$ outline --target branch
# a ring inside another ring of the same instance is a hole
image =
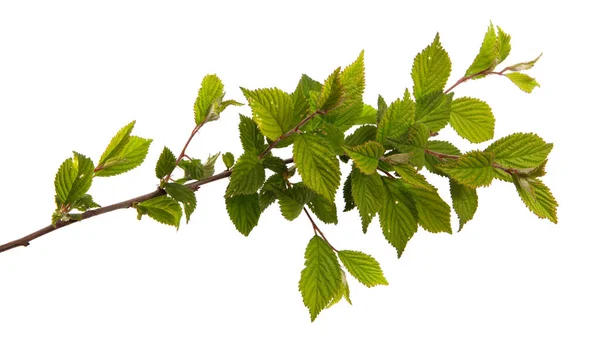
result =
[[[506,72],[508,68],[506,68],[499,72],[489,71],[484,71],[470,75],[471,76],[465,76],[461,78],[454,84],[445,91],[444,90],[444,94],[446,94],[453,90],[454,88],[467,81],[479,76],[495,75],[499,75],[504,76],[504,72]]]
[[[322,237],[324,241],[328,244],[331,249],[337,253],[339,251],[338,250],[334,248],[332,244],[328,241],[323,232],[319,229],[306,207],[302,207],[305,213],[309,219],[312,225],[314,232]]]
[[[460,156],[441,153],[437,152],[427,149],[425,149],[425,152],[431,155],[435,156],[440,159],[458,159]],[[492,162],[492,167],[497,168],[509,174],[513,174],[518,172],[518,170],[517,169],[504,167],[499,164],[495,162],[493,164]]]
[[[47,226],[21,238],[11,241],[0,246],[0,253],[4,252],[19,246],[27,247],[31,241],[49,233],[77,222],[85,220],[103,214],[121,209],[131,208],[135,204],[143,202],[161,196],[166,195],[165,191],[160,188],[154,191],[134,198],[110,205],[83,212],[78,220],[60,221],[54,226],[52,225]],[[207,178],[189,183],[184,186],[196,191],[203,185],[223,179],[231,176],[232,170],[227,170]],[[285,164],[289,164],[293,162],[292,158],[283,160]]]

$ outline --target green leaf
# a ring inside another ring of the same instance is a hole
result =
[[[338,68],[328,77],[323,85],[322,89],[317,101],[317,110],[329,111],[334,109],[342,103],[344,98],[344,90],[341,84],[341,79],[340,72],[341,68]]]
[[[233,154],[231,152],[227,152],[222,155],[222,160],[226,167],[228,169],[232,168],[235,162],[235,158]]]
[[[384,114],[388,107],[387,104],[384,99],[380,94],[378,97],[377,112],[377,116],[376,121],[377,119],[377,124],[379,124]],[[408,90],[406,88],[405,93],[405,97],[408,93]]]
[[[540,87],[539,83],[533,78],[526,74],[515,72],[503,74],[507,77],[517,86],[524,92],[531,93],[536,86]]]
[[[100,158],[98,166],[104,165],[108,159],[118,157],[118,155],[128,142],[131,133],[135,124],[135,120],[131,122],[118,131],[116,135],[112,138],[109,144],[104,152]]]
[[[507,67],[506,70],[511,71],[520,71],[527,70],[533,67],[541,57],[542,55],[541,53],[536,59],[531,61],[520,63]]]
[[[351,175],[348,175],[344,183],[343,188],[343,194],[345,206],[343,212],[347,212],[351,210],[356,206],[352,196],[352,190]]]
[[[285,181],[282,175],[276,173],[268,178],[265,182],[263,186],[260,191],[259,198],[259,205],[261,212],[262,212],[275,201],[277,197],[277,193],[284,191],[286,187]]]
[[[325,139],[329,144],[334,154],[339,155],[345,155],[345,148],[343,147],[344,143],[344,134],[335,126],[331,124],[326,123],[322,125],[321,131]]]
[[[339,163],[326,141],[316,135],[306,134],[299,134],[294,143],[293,154],[294,161],[305,185],[317,193],[325,197],[328,201],[333,202],[335,194],[340,183],[341,173],[339,167]]]
[[[377,122],[377,110],[371,106],[366,104],[363,104],[363,108],[359,120],[357,120],[356,124],[376,124]]]
[[[295,119],[294,112],[294,102],[291,95],[276,88],[249,90],[241,88],[252,110],[254,120],[258,126],[262,134],[273,141],[293,128],[302,119]]]
[[[370,125],[365,125],[358,128],[351,134],[345,139],[344,144],[348,146],[354,146],[362,144],[371,141],[375,140],[376,135],[377,131],[377,127]]]
[[[84,212],[92,208],[100,207],[100,205],[95,202],[94,201],[91,195],[87,194],[86,194],[73,203],[73,208],[74,208],[82,212]]]
[[[435,37],[433,42],[415,57],[413,64],[411,75],[414,83],[413,92],[414,96],[418,100],[423,96],[439,90],[443,90],[450,75],[451,69],[451,62],[448,54],[440,43],[439,32]]]
[[[139,203],[136,207],[138,214],[138,219],[141,219],[142,215],[146,215],[163,224],[174,226],[178,229],[182,215],[182,209],[178,202],[171,198],[166,196],[159,196],[143,202]]]
[[[305,268],[302,270],[299,285],[299,289],[302,295],[304,304],[309,310],[311,317],[311,321],[314,321],[319,313],[329,304],[336,294],[342,282],[339,263],[335,254],[328,244],[319,237],[315,235],[310,241],[305,252]]]
[[[410,96],[407,89],[402,100],[399,99],[395,101],[386,109],[381,118],[378,125],[376,139],[378,142],[389,148],[389,139],[395,140],[399,138],[408,131],[410,127],[414,124],[415,118],[415,103],[410,98]]]
[[[351,305],[352,305],[352,303],[350,299],[349,289],[346,275],[344,271],[340,269],[340,272],[342,281],[334,297],[329,303],[326,308],[327,309],[338,303],[342,298],[345,298],[347,302]]]
[[[228,197],[245,194],[254,194],[259,190],[265,180],[265,171],[263,166],[259,161],[257,157],[253,154],[244,153],[243,155],[239,157],[232,170],[229,184],[226,190],[226,196]]]
[[[455,181],[450,180],[450,191],[454,209],[458,216],[459,220],[459,232],[465,224],[473,218],[478,206],[478,197],[476,189],[465,186]]]
[[[526,178],[521,180],[515,179],[514,182],[517,190],[522,200],[530,210],[532,212],[542,219],[547,219],[554,223],[557,223],[557,210],[558,204],[549,189],[541,180],[533,178]]]
[[[354,160],[354,164],[365,174],[371,174],[376,172],[379,163],[379,159],[383,156],[385,150],[381,144],[375,141],[370,141],[361,145],[350,147],[344,147],[348,155]]]
[[[281,213],[285,219],[292,221],[297,218],[301,213],[305,205],[313,198],[314,194],[311,190],[302,184],[299,183],[294,186],[279,193],[278,197]]]
[[[472,188],[476,188],[482,186],[488,186],[492,181],[494,177],[493,165],[494,161],[494,154],[490,152],[472,151],[466,153],[455,160],[449,161],[437,167],[441,169],[453,179],[462,184]]]
[[[418,214],[418,223],[425,229],[433,233],[443,232],[452,233],[450,218],[450,207],[439,195],[436,190],[432,190],[409,186],[408,188],[411,196],[415,203]]]
[[[368,287],[373,287],[379,285],[388,285],[388,282],[384,276],[379,263],[371,256],[362,252],[347,250],[340,250],[338,253],[339,258],[350,273],[353,276],[361,283]]]
[[[382,204],[382,198],[384,195],[384,190],[382,181],[380,176],[374,173],[369,175],[365,174],[354,167],[350,175],[351,181],[351,189],[352,199],[358,208],[361,217],[363,233],[366,233],[368,226],[374,217],[381,208]]]
[[[282,174],[283,173],[287,170],[287,167],[285,163],[281,158],[273,156],[268,156],[263,159],[263,166],[268,169],[276,173]]]
[[[94,172],[94,166],[92,161],[83,155],[73,151],[73,157],[66,160],[62,163],[55,177],[55,187],[57,206],[59,207],[63,204],[73,204],[84,196],[91,186]]]
[[[416,187],[431,191],[436,191],[435,187],[428,183],[425,177],[421,174],[417,172],[415,168],[411,165],[407,164],[394,164],[392,166],[394,170],[404,181],[413,186]]]
[[[177,183],[166,183],[164,189],[172,198],[182,203],[183,205],[186,218],[186,223],[188,223],[191,215],[195,209],[197,204],[196,199],[195,193],[189,188],[181,184]]]
[[[209,121],[213,116],[210,114],[214,114],[218,115],[218,109],[224,95],[224,86],[220,79],[215,74],[211,75],[206,75],[203,79],[200,88],[198,92],[198,96],[194,104],[195,124],[199,125],[204,122],[208,117]]]
[[[407,164],[410,160],[413,154],[411,153],[396,153],[383,157],[381,160],[386,163],[390,165],[396,165]]]
[[[424,164],[424,150],[430,135],[429,127],[421,123],[417,123],[412,126],[404,135],[396,140],[387,139],[399,153],[412,153],[412,156],[409,162],[420,169]]]
[[[495,120],[491,110],[488,104],[475,98],[463,97],[452,101],[450,117],[450,124],[459,135],[473,143],[480,143],[492,139],[494,135]]]
[[[259,204],[259,195],[256,193],[253,194],[245,195],[238,195],[226,198],[226,205],[229,216],[231,220],[234,224],[237,230],[245,236],[248,236],[254,227],[257,226],[261,212]]]
[[[494,28],[494,27],[491,23],[486,33],[478,54],[473,62],[466,72],[464,76],[469,76],[485,71],[492,70],[498,63],[497,57],[498,53],[496,34]]]
[[[429,140],[426,144],[426,149],[432,151],[443,154],[454,155],[461,155],[461,151],[449,142],[437,140]],[[435,156],[425,152],[425,164],[428,170],[432,173],[437,174],[442,176],[446,176],[446,174],[437,168],[438,165],[444,163],[442,160]]]
[[[96,176],[103,177],[112,176],[124,173],[137,167],[143,163],[148,152],[149,147],[152,141],[151,139],[146,139],[135,136],[130,136],[128,141],[125,145],[119,152],[112,156],[102,165],[97,167]]]
[[[240,121],[239,126],[240,138],[244,152],[259,155],[262,151],[266,149],[265,141],[264,137],[260,132],[257,125],[251,118],[244,116],[240,114]]]
[[[510,39],[511,41],[511,36],[503,31],[500,27],[497,27],[498,31],[497,42],[497,48],[499,57],[497,64],[499,64],[503,62],[508,56],[511,50],[511,46]]]
[[[450,118],[452,98],[453,98],[453,93],[445,94],[441,91],[437,91],[423,96],[416,101],[415,119],[428,127],[431,132],[438,132],[446,126]]]
[[[320,195],[315,194],[312,198],[308,203],[308,206],[313,213],[323,222],[327,224],[338,224],[337,209],[335,203],[330,202],[325,199]]]
[[[220,155],[220,152],[217,153],[209,156],[206,161],[203,165],[203,178],[206,178],[211,176],[214,174],[215,170],[214,165],[215,167],[216,162]]]
[[[172,173],[176,166],[176,158],[170,149],[165,146],[161,154],[160,155],[155,168],[156,178],[161,179],[168,175]]]
[[[489,146],[485,151],[495,154],[495,162],[505,167],[516,168],[523,168],[536,167],[544,162],[551,151],[553,147],[553,143],[546,143],[542,138],[535,134],[531,133],[515,133],[497,140]]]
[[[189,160],[181,160],[178,166],[184,170],[184,177],[188,179],[199,180],[205,178],[204,167],[202,164],[201,160],[197,159],[193,159]]]
[[[418,228],[417,222],[418,216],[414,201],[407,193],[400,180],[381,177],[384,184],[384,194],[381,199],[382,201],[382,207],[379,213],[379,219],[381,228],[384,236],[392,246],[396,248],[399,259],[407,244]]]
[[[311,92],[315,93],[319,93],[322,88],[322,84],[319,82],[314,80],[307,76],[308,75],[303,74],[292,96],[294,103],[294,107],[293,118],[297,120],[301,120],[305,118],[309,112],[309,100]]]

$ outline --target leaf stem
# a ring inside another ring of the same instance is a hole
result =
[[[175,168],[176,168],[184,157],[187,157],[186,152],[189,145],[194,137],[199,131],[201,127],[205,124],[208,119],[209,118],[205,118],[205,120],[201,123],[195,126],[191,133],[182,150],[179,156],[176,161]],[[164,178],[163,182],[166,183],[169,181],[174,170]]]
[[[324,234],[319,228],[316,224],[306,207],[302,207],[305,213],[309,219],[312,225],[315,235],[320,235],[323,239],[329,246],[331,249],[337,253],[338,251],[327,239]]]
[[[447,159],[457,159],[461,156],[455,155],[447,154],[436,152],[425,148],[425,152],[438,158],[442,160]],[[492,162],[492,167],[497,168],[509,174],[519,173],[518,172],[518,170],[514,168],[509,168],[501,166],[501,165],[494,162],[493,164]]]
[[[465,76],[461,78],[450,87],[444,91],[444,94],[448,94],[450,92],[455,88],[461,84],[474,78],[479,76],[496,75],[502,75],[502,77],[507,70],[507,68],[506,68],[501,71],[497,72],[493,71],[487,71],[487,70],[467,76]]]

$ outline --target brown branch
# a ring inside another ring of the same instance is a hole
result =
[[[507,68],[506,68],[499,72],[489,71],[484,71],[460,78],[457,82],[450,87],[444,91],[444,95],[448,93],[461,84],[467,81],[479,76],[496,75],[503,75],[505,74],[503,73],[507,71]]]
[[[332,244],[328,241],[324,234],[319,228],[306,208],[307,207],[303,207],[303,209],[305,213],[309,219],[312,225],[314,232],[322,237],[324,241],[328,244],[331,249],[337,253],[339,251],[338,250],[334,248]]]
[[[60,221],[54,226],[52,225],[47,226],[21,238],[11,241],[0,246],[0,253],[20,246],[28,246],[32,240],[36,239],[51,232],[81,221],[106,213],[121,209],[131,208],[135,204],[143,202],[167,194],[160,188],[154,191],[134,198],[110,205],[83,212],[78,220]],[[207,178],[186,184],[186,186],[194,191],[196,191],[203,185],[229,177],[233,170],[227,170]],[[293,163],[293,158],[283,160],[285,164]]]
[[[437,152],[427,149],[425,149],[425,152],[438,158],[442,160],[445,159],[458,159],[460,156],[441,153]],[[497,168],[509,174],[513,174],[518,172],[517,169],[504,167],[499,164],[495,162],[493,162],[491,167]]]

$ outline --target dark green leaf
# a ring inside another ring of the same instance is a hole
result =
[[[188,223],[191,215],[195,209],[197,204],[196,199],[195,193],[189,188],[181,184],[175,183],[166,183],[164,188],[167,193],[174,199],[182,203],[186,217],[186,223]]]
[[[157,178],[161,179],[168,175],[172,173],[176,166],[176,158],[169,148],[165,147],[160,155],[155,168],[155,171]]]
[[[472,219],[477,209],[478,203],[478,198],[476,189],[465,186],[455,181],[450,180],[450,192],[452,197],[453,207],[459,218],[459,227],[458,231],[460,231],[466,223]]]
[[[244,116],[240,114],[240,121],[239,126],[240,138],[244,152],[253,154],[258,155],[266,148],[264,136],[260,132],[257,125],[251,118]]]
[[[244,235],[247,236],[258,223],[261,212],[259,204],[259,197],[257,193],[246,195],[238,195],[226,198],[226,205],[229,216],[238,231]]]

